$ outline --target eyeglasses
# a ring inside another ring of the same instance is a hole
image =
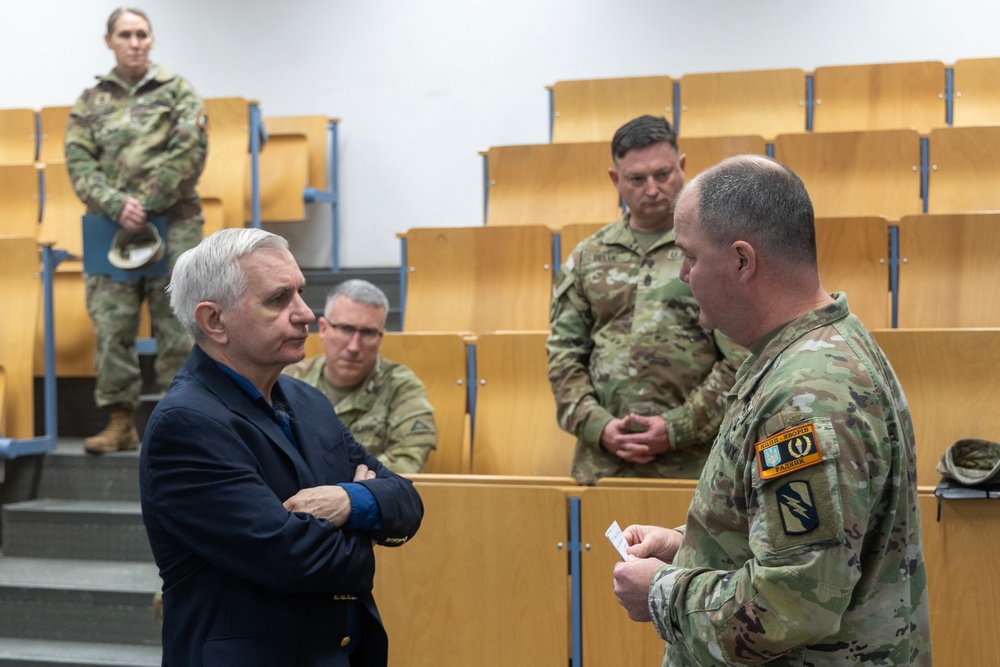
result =
[[[323,320],[326,321],[328,326],[336,338],[345,341],[351,340],[358,333],[362,342],[366,344],[372,344],[382,337],[384,332],[378,329],[370,328],[360,328],[346,324],[333,323],[324,317]]]

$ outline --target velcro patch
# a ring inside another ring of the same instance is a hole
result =
[[[778,488],[776,492],[784,532],[789,535],[799,535],[809,533],[819,525],[819,517],[816,505],[812,495],[811,484],[807,481],[791,481]]]
[[[433,430],[428,426],[429,425],[418,419],[414,421],[409,433],[422,432],[427,432]]]
[[[766,481],[822,462],[824,458],[819,446],[814,424],[810,422],[805,424],[783,430],[764,440],[755,444],[755,449],[760,479]]]

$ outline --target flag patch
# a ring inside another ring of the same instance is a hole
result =
[[[814,425],[812,422],[784,430],[754,445],[761,480],[769,480],[823,462],[823,455],[820,449]]]

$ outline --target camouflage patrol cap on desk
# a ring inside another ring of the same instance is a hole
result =
[[[963,484],[974,485],[995,480],[1000,482],[1000,443],[979,439],[964,439],[958,441],[948,448],[937,466],[938,472]]]

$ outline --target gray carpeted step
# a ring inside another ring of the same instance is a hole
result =
[[[66,558],[152,562],[152,556],[141,517],[139,502],[40,499],[5,505],[2,509],[3,520],[4,550],[7,556],[37,558]]]
[[[86,642],[69,642],[0,638],[0,667],[39,667],[43,666],[64,667],[160,667],[162,650],[158,647],[116,644],[102,644]]]
[[[48,559],[13,558],[5,554],[0,560],[0,637],[8,638],[157,646],[160,641],[160,626],[153,616],[151,603],[153,595],[161,585],[157,569],[154,564]]]
[[[83,439],[58,439],[56,450],[47,454],[41,476],[38,497],[49,497],[65,499],[139,501],[138,477],[138,451],[132,451],[96,455],[86,454],[83,447]]]

